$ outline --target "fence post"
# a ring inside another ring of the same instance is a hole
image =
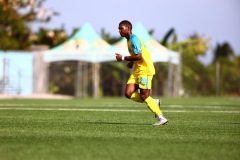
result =
[[[44,94],[48,92],[48,63],[45,63],[43,59],[44,59],[44,51],[48,49],[48,46],[35,46],[32,48],[33,54],[33,93],[36,94]]]

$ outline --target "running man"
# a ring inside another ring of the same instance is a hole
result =
[[[157,116],[158,120],[157,122],[152,125],[163,125],[167,124],[168,120],[165,118],[160,109],[160,100],[156,99],[156,100],[151,97],[150,94],[151,89],[152,85],[152,80],[153,76],[155,73],[155,69],[152,60],[151,56],[148,50],[141,39],[137,35],[133,34],[132,33],[132,24],[128,20],[124,20],[119,23],[119,27],[118,27],[121,37],[125,37],[127,40],[128,50],[130,54],[130,56],[122,56],[121,54],[117,53],[116,52],[116,57],[117,61],[129,61],[127,65],[128,68],[132,68],[134,65],[134,70],[132,74],[130,76],[127,83],[125,91],[125,96],[130,99],[137,102],[143,103],[143,102],[147,104],[148,108]]]

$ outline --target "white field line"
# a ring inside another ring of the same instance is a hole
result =
[[[0,110],[13,110],[22,111],[20,110],[27,111],[80,111],[97,112],[149,112],[149,110],[138,110],[134,109],[129,110],[121,109],[98,109],[80,108],[77,109],[73,108],[0,108]],[[164,112],[182,113],[192,113],[196,112],[211,113],[240,113],[240,111],[204,111],[202,110],[198,111],[180,110],[164,110]]]
[[[56,107],[96,107],[113,108],[111,107],[118,108],[133,108],[145,106],[143,104],[139,104],[138,107],[135,103],[135,105],[129,104],[115,104],[117,103],[111,104],[97,104],[97,107],[95,103],[90,103],[88,104],[0,104],[0,107],[13,107],[11,106],[18,107],[26,107],[31,106],[29,107],[39,106]],[[162,105],[166,108],[183,108],[206,109],[233,109],[240,108],[240,107],[226,106],[207,106],[185,105],[187,106],[179,105]]]

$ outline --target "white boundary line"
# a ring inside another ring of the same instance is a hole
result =
[[[39,106],[56,107],[96,107],[96,104],[95,103],[89,104],[0,104],[0,107],[13,107],[11,106],[18,107],[26,107],[31,106],[29,107]],[[185,105],[163,105],[165,109],[166,108],[193,108],[198,109],[196,108],[207,109],[234,109],[239,108],[240,110],[240,107],[228,106],[205,106],[189,105],[183,106]],[[141,104],[137,105],[127,104],[111,104],[105,103],[107,104],[99,104],[97,107],[112,108],[110,107],[119,108],[133,108],[145,106]]]
[[[78,109],[72,108],[0,108],[0,110],[8,110],[25,111],[81,111],[98,112],[149,112],[149,110],[137,110],[129,109],[131,110],[119,109],[98,109],[80,108],[76,108]],[[198,111],[180,110],[164,110],[164,112],[181,113],[192,113],[196,112],[205,113],[235,113],[239,114],[240,112],[240,111],[207,111],[200,110]]]

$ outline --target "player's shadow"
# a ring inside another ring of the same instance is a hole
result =
[[[152,124],[140,123],[135,123],[121,122],[80,122],[85,124],[100,125],[137,125],[148,126]]]
[[[240,122],[219,122],[219,124],[223,124],[232,125],[230,124],[235,125],[239,125],[240,123]]]

